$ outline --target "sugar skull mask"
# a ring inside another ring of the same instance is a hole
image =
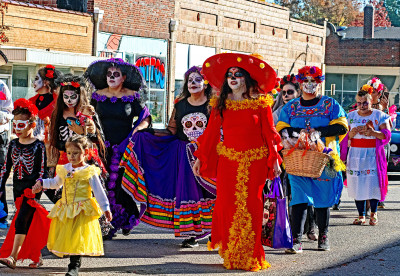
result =
[[[199,136],[203,133],[206,127],[207,122],[207,118],[203,113],[197,112],[196,113],[192,113],[188,114],[182,118],[181,122],[183,126],[183,131],[190,141],[196,141]]]

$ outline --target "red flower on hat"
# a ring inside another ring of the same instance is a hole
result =
[[[54,66],[50,65],[46,65],[46,67],[45,68],[54,70],[56,68]]]

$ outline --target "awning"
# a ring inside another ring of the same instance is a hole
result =
[[[89,64],[96,60],[105,58],[91,56],[91,55],[76,53],[68,52],[52,51],[48,51],[40,49],[19,48],[15,47],[6,47],[2,46],[1,49],[7,57],[10,63],[19,63],[42,64],[51,64],[56,66],[77,67],[85,68],[89,66]]]

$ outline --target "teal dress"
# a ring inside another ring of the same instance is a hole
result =
[[[322,96],[316,105],[310,106],[302,106],[299,98],[293,99],[283,107],[279,117],[277,128],[280,124],[296,128],[307,129],[329,126],[335,120],[348,117],[340,105],[334,99],[327,96]],[[324,171],[319,178],[302,177],[289,174],[288,175],[291,186],[292,198],[290,205],[295,205],[305,203],[309,205],[313,205],[317,208],[323,208],[330,207],[337,202],[343,188],[343,180],[341,172],[338,172],[334,178],[329,177]],[[339,137],[334,137],[336,150],[339,154]],[[326,137],[321,139],[326,145]]]

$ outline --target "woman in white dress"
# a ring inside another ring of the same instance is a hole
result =
[[[355,199],[359,217],[353,221],[353,224],[362,225],[366,223],[365,212],[366,199],[370,201],[371,211],[369,225],[376,225],[378,221],[377,216],[377,208],[379,200],[383,200],[387,192],[387,168],[381,164],[386,162],[386,157],[382,152],[383,146],[389,142],[391,134],[389,129],[389,121],[390,117],[382,111],[372,108],[372,99],[371,95],[373,88],[368,85],[364,85],[356,95],[357,106],[357,110],[353,111],[348,114],[348,123],[350,128],[349,137],[349,141],[350,148],[347,161],[347,178],[348,192],[349,196]]]

